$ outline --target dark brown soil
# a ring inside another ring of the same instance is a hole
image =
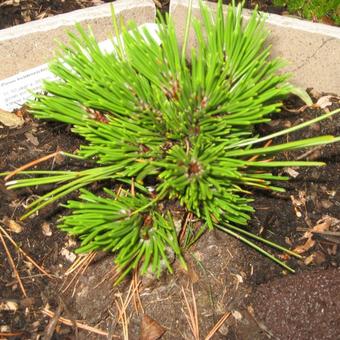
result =
[[[340,270],[339,269],[317,270],[297,274],[294,276],[290,276],[273,280],[273,281],[259,286],[253,295],[251,305],[248,309],[253,310],[256,317],[257,322],[259,322],[276,337],[282,340],[304,339],[308,340],[331,339],[340,339]]]
[[[311,317],[308,323],[323,330],[328,327],[333,327],[327,334],[339,334],[340,327],[334,316],[336,311],[333,302],[328,298],[333,290],[339,290],[339,271],[328,269],[338,267],[340,262],[339,237],[313,236],[317,243],[303,254],[305,259],[297,261],[291,258],[283,257],[299,274],[289,274],[280,267],[235,239],[215,230],[203,236],[199,241],[186,255],[190,270],[186,273],[176,266],[175,275],[165,275],[159,280],[143,279],[140,294],[144,312],[164,327],[166,332],[162,339],[192,339],[192,334],[185,315],[187,311],[182,292],[182,286],[190,300],[190,286],[192,282],[197,304],[200,334],[203,339],[224,313],[233,312],[212,339],[265,339],[272,334],[280,339],[291,339],[288,334],[295,328],[295,339],[312,339],[305,331],[307,317]],[[42,314],[42,309],[46,307],[55,312],[59,309],[63,317],[72,321],[77,320],[123,338],[121,321],[117,320],[117,302],[127,297],[130,281],[126,280],[119,287],[113,288],[113,255],[98,253],[88,267],[84,269],[67,288],[75,274],[65,275],[72,262],[67,257],[67,251],[73,252],[76,242],[56,228],[56,219],[65,211],[56,205],[41,210],[39,214],[23,222],[19,220],[25,205],[48,188],[31,188],[8,192],[0,178],[1,205],[0,210],[0,224],[11,236],[18,245],[49,273],[53,275],[52,279],[44,276],[5,238],[8,247],[27,294],[23,295],[2,244],[0,255],[0,333],[13,332],[23,332],[16,339],[33,339],[40,335],[54,335],[54,339],[88,338],[93,339],[106,338],[92,332],[76,331],[74,326],[60,325],[53,329],[50,319]],[[338,188],[340,180],[340,143],[313,150],[306,158],[325,160],[328,164],[321,168],[295,169],[299,174],[296,178],[284,184],[287,192],[283,194],[273,194],[259,191],[254,193],[256,211],[250,224],[250,229],[257,234],[291,248],[306,242],[300,239],[303,234],[297,228],[311,228],[324,216],[339,217],[340,195]],[[38,122],[26,116],[26,124],[18,129],[0,128],[0,171],[12,170],[30,161],[59,150],[73,152],[81,141],[72,134],[67,126],[58,123]],[[262,133],[268,133],[319,115],[324,111],[320,109],[308,109],[301,113],[284,111],[274,119],[270,125],[264,125],[258,130]],[[340,120],[338,116],[289,136],[289,140],[325,134],[340,135]],[[130,339],[137,339],[140,333],[142,314],[136,312],[131,301],[127,310]],[[70,169],[79,168],[80,164],[70,160],[57,158],[45,162],[41,167],[48,169]],[[16,234],[10,227],[10,219],[20,223],[24,230]],[[293,99],[286,102],[286,106],[297,109],[303,104]],[[7,312],[3,306],[13,301],[17,307]],[[323,290],[314,288],[312,281],[323,282]],[[43,234],[43,228],[47,224],[51,230],[51,235]],[[281,157],[295,158],[305,152],[301,152]],[[338,98],[335,103],[329,109],[340,107]],[[321,307],[324,314],[317,319]],[[280,318],[290,322],[277,323]],[[254,308],[249,312],[249,302]],[[286,301],[282,307],[278,301]],[[270,307],[273,313],[265,313]],[[330,339],[325,336],[314,339]],[[322,291],[330,290],[323,296]],[[305,263],[306,258],[313,259]],[[266,309],[264,301],[268,302]]]
[[[1,29],[23,23],[44,18],[58,14],[64,13],[91,6],[99,5],[106,2],[112,2],[115,0],[0,0],[0,29]]]

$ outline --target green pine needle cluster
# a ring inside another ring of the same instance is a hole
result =
[[[242,18],[242,6],[232,4],[224,14],[219,0],[217,13],[213,13],[201,4],[202,21],[195,20],[189,11],[183,46],[179,46],[174,25],[170,17],[158,19],[158,42],[147,29],[141,30],[132,24],[127,27],[118,24],[113,14],[113,22],[116,36],[121,37],[114,42],[115,50],[109,53],[102,51],[91,32],[86,32],[78,26],[78,34],[69,33],[69,44],[60,46],[60,55],[49,67],[59,80],[44,82],[44,94],[37,94],[29,106],[35,117],[63,122],[72,125],[73,132],[83,137],[84,141],[77,155],[63,154],[93,162],[93,168],[80,171],[26,171],[36,177],[7,182],[9,188],[56,183],[57,187],[31,204],[25,217],[79,188],[81,193],[78,201],[69,201],[65,206],[72,212],[61,219],[60,228],[81,239],[81,252],[99,249],[115,252],[115,262],[121,267],[121,278],[137,267],[143,273],[151,271],[158,276],[165,267],[171,272],[171,262],[175,255],[185,265],[179,240],[181,225],[177,225],[168,201],[193,214],[203,222],[193,238],[208,229],[218,228],[240,239],[287,268],[291,269],[250,240],[254,239],[294,255],[289,250],[256,236],[245,229],[252,213],[250,192],[253,188],[266,190],[283,191],[274,181],[288,180],[288,177],[272,175],[271,168],[291,166],[320,166],[321,162],[289,161],[277,161],[272,157],[280,152],[336,142],[339,138],[324,136],[269,146],[265,142],[331,116],[335,111],[294,127],[263,137],[255,134],[254,125],[270,121],[272,113],[280,111],[281,99],[292,93],[299,93],[307,102],[310,98],[287,82],[289,75],[276,73],[284,65],[279,59],[269,60],[270,48],[264,45],[268,34],[264,27],[264,20],[255,12],[246,24]],[[104,180],[112,182],[111,188],[95,194],[83,188],[89,184]],[[194,29],[196,41],[195,48],[189,49],[188,42],[190,24]],[[118,185],[124,188],[120,191],[114,190]]]

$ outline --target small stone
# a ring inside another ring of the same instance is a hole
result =
[[[76,260],[77,256],[73,253],[68,250],[69,249],[63,248],[62,248],[60,252],[60,254],[66,258],[66,260],[72,263]]]
[[[18,310],[18,304],[16,302],[12,301],[5,301],[1,303],[0,304],[0,311],[13,311],[13,312]]]
[[[52,236],[52,231],[49,224],[46,222],[45,221],[42,225],[42,232],[44,235],[49,237]]]
[[[4,220],[5,225],[13,232],[18,234],[22,232],[23,231],[23,227],[18,223],[14,220],[6,218]]]
[[[284,171],[292,177],[295,178],[299,175],[299,172],[295,170],[292,168],[285,168]]]
[[[13,113],[0,109],[0,123],[8,127],[12,128],[16,128],[22,126],[24,123],[24,119],[21,117],[19,117]]]
[[[235,319],[235,320],[239,321],[242,320],[242,314],[238,311],[234,310],[236,311],[232,311],[232,314]]]
[[[328,209],[332,207],[333,205],[333,203],[329,200],[323,199],[325,200],[321,200],[321,204],[323,208]]]
[[[9,333],[11,330],[9,326],[7,325],[1,325],[0,328],[0,332],[3,333]]]
[[[33,135],[32,133],[28,132],[24,134],[26,135],[25,136],[28,141],[35,146],[38,146],[39,144],[38,138]]]

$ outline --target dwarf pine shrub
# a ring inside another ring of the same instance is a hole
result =
[[[69,201],[65,206],[71,212],[60,219],[60,229],[79,237],[81,245],[77,252],[86,252],[98,249],[114,252],[116,262],[121,269],[121,278],[138,266],[142,274],[150,270],[159,276],[164,267],[172,272],[171,259],[175,255],[185,267],[179,236],[182,227],[175,220],[172,206],[178,206],[202,220],[200,229],[192,232],[190,241],[194,241],[206,230],[218,228],[240,239],[290,270],[287,265],[253,243],[252,238],[294,255],[288,250],[252,234],[246,228],[253,210],[250,204],[252,189],[283,191],[275,182],[289,179],[271,173],[272,168],[291,166],[321,166],[322,162],[290,161],[276,161],[276,153],[336,142],[340,137],[324,136],[268,146],[265,142],[331,116],[335,111],[294,127],[266,136],[257,135],[254,128],[257,124],[269,122],[272,114],[280,110],[281,100],[291,93],[298,93],[308,101],[309,97],[288,83],[288,74],[276,73],[284,63],[277,59],[269,60],[270,48],[264,44],[268,35],[264,27],[264,21],[255,11],[247,23],[243,22],[241,6],[230,5],[225,15],[219,0],[217,13],[212,13],[201,4],[202,21],[194,20],[189,12],[183,46],[179,46],[173,21],[168,16],[158,18],[158,38],[132,24],[127,27],[119,25],[113,15],[115,34],[121,37],[114,42],[115,50],[109,53],[101,50],[91,31],[86,32],[78,26],[78,34],[69,33],[70,40],[67,45],[61,45],[58,58],[50,65],[50,69],[59,79],[44,82],[44,94],[37,94],[29,104],[32,114],[41,119],[55,120],[72,125],[72,131],[84,140],[77,155],[63,154],[92,162],[93,168],[77,171],[30,171],[35,177],[7,182],[9,188],[56,183],[55,189],[39,198],[29,206],[30,210],[25,217],[74,191],[79,190],[79,199]],[[90,184],[103,180],[112,184],[98,194],[84,188]],[[190,24],[194,27],[196,46],[191,49],[187,48]]]

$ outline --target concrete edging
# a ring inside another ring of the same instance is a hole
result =
[[[267,27],[271,33],[268,41],[272,46],[272,57],[279,57],[288,61],[289,65],[282,70],[294,73],[291,82],[303,88],[311,87],[319,91],[340,94],[340,28],[293,18],[266,13],[267,17]],[[170,5],[170,14],[174,21],[179,39],[184,36],[186,17],[188,8],[189,0],[171,0]],[[193,0],[193,15],[199,18],[199,0]],[[244,15],[245,19],[250,16],[251,10],[244,10]],[[216,9],[216,3],[204,2],[213,9]]]
[[[80,23],[85,27],[90,25],[96,38],[100,41],[109,38],[112,32],[111,7],[111,3],[101,5],[82,9],[11,27],[6,29],[0,30],[0,58],[1,62],[0,75],[0,80],[7,78],[20,72],[48,62],[53,57],[56,46],[55,39],[66,43],[67,39],[66,30],[72,30],[75,23]],[[125,21],[134,20],[138,25],[155,21],[156,11],[153,0],[118,0],[113,3],[116,15]]]

